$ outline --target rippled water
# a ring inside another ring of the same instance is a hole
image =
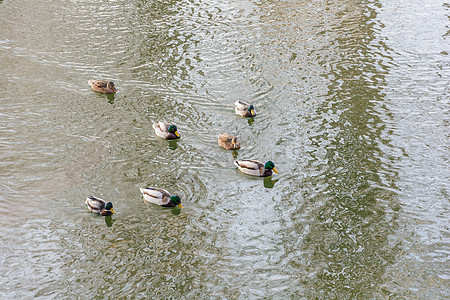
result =
[[[0,148],[1,189],[0,194],[0,299],[49,298],[89,299],[93,298],[280,299],[322,299],[413,298],[440,299],[449,298],[449,93],[449,4],[444,1],[255,1],[170,1],[9,1],[0,1]],[[143,202],[138,188],[157,185],[181,196],[184,207],[182,211],[159,208]],[[239,174],[232,162],[235,157],[274,161],[280,173],[264,180]],[[113,201],[117,214],[110,219],[88,213],[83,201],[90,193]],[[183,138],[171,143],[155,137],[150,124],[160,120],[176,123]],[[91,78],[113,79],[120,93],[108,96],[92,92],[86,82]],[[217,147],[217,134],[224,131],[239,136],[243,148],[235,153]],[[236,117],[232,104],[237,100],[252,102],[259,114],[252,120]]]

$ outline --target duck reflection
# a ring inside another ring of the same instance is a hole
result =
[[[178,140],[170,140],[168,141],[169,145],[169,148],[172,150],[176,150],[177,148],[177,146]]]
[[[232,153],[231,153],[234,159],[237,159],[238,155],[238,151],[237,150],[233,150]]]
[[[280,180],[278,179],[272,180],[272,177],[270,176],[266,177],[264,177],[263,183],[265,188],[273,188],[275,184]]]
[[[107,226],[108,227],[112,227],[113,224],[116,220],[112,218],[112,217],[110,214],[109,216],[105,216],[105,222]]]
[[[181,212],[181,208],[177,206],[178,207],[175,207],[171,209],[171,213],[174,215],[179,215]]]
[[[114,104],[115,94],[107,94],[106,96],[108,100],[109,105],[110,104]]]

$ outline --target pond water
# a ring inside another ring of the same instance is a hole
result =
[[[405,298],[446,299],[450,297],[449,179],[450,5],[442,0],[285,1],[245,0],[236,1],[194,0],[70,1],[0,0],[0,177],[0,299],[44,298],[49,299],[263,299],[331,299]],[[166,209],[143,202],[139,187],[158,186],[182,197],[184,209]],[[236,159],[272,160],[280,173],[267,178],[253,178],[238,172],[232,162]],[[83,201],[90,194],[112,201],[117,214],[107,218],[89,213]],[[176,123],[182,138],[171,142],[154,137],[152,125],[156,120]],[[86,84],[90,78],[113,79],[119,92],[114,95],[97,94]],[[233,152],[217,147],[217,135],[222,132],[238,135],[243,149]],[[253,119],[242,118],[233,113],[236,99],[254,104],[258,115]]]

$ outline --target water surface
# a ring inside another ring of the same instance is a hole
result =
[[[0,132],[1,215],[0,298],[10,299],[39,298],[102,299],[106,298],[245,299],[324,299],[411,298],[444,299],[449,297],[449,114],[449,5],[443,1],[273,1],[66,1],[63,6],[59,1],[0,1]],[[143,202],[138,190],[143,186],[158,186],[182,197],[184,210],[161,209]],[[249,177],[239,173],[232,164],[235,158],[274,161],[280,174],[265,179]],[[83,200],[91,194],[113,201],[117,214],[108,219],[88,213]],[[161,120],[176,123],[183,138],[171,143],[153,136],[151,124]],[[91,78],[113,79],[120,92],[114,95],[95,94],[86,83]],[[239,136],[243,148],[235,153],[217,147],[217,136],[221,131]],[[236,116],[232,105],[237,99],[255,104],[258,116],[250,120]]]

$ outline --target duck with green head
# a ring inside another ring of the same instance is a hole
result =
[[[88,196],[86,199],[85,204],[86,202],[87,207],[91,212],[99,214],[103,216],[108,216],[116,213],[113,209],[113,205],[111,202],[107,202],[104,200],[94,196]]]
[[[242,173],[249,175],[261,177],[265,177],[273,175],[272,174],[272,172],[278,173],[273,162],[271,161],[267,161],[264,165],[262,162],[255,160],[235,160],[234,163]]]
[[[162,138],[165,139],[177,139],[181,137],[177,130],[177,126],[175,125],[163,122],[153,123],[153,127],[157,136]]]
[[[180,197],[175,195],[170,195],[170,193],[164,189],[151,187],[146,187],[148,188],[140,188],[140,190],[143,195],[143,197],[144,201],[152,203],[159,205],[163,207],[174,207],[179,206],[177,207],[183,208]]]
[[[236,101],[235,104],[235,110],[236,114],[237,114],[244,117],[252,117],[256,116],[256,114],[254,106],[251,104],[240,101]]]
[[[111,81],[101,80],[92,79],[88,81],[88,83],[95,92],[97,92],[107,94],[113,94],[117,92],[117,90],[114,85],[114,82]]]

